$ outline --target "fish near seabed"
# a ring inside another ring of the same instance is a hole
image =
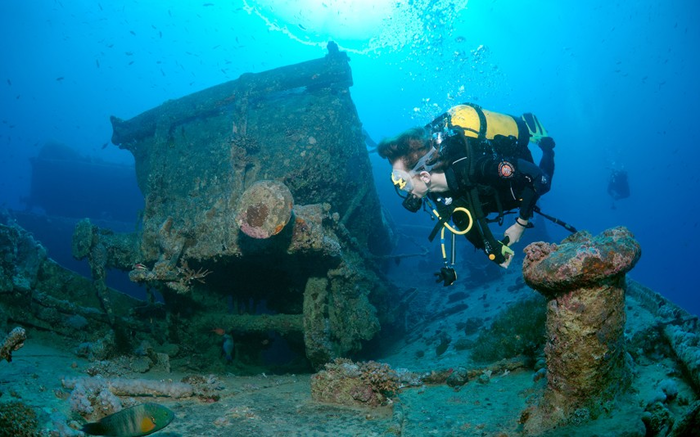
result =
[[[90,435],[98,435],[118,437],[137,437],[149,435],[162,429],[172,422],[175,414],[169,409],[161,405],[153,403],[144,403],[123,410],[105,417],[96,422],[86,424],[82,429],[83,432]]]
[[[222,347],[227,363],[233,361],[234,343],[233,337],[230,334],[226,334],[223,336],[224,340]]]

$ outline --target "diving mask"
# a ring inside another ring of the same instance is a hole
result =
[[[407,172],[403,170],[393,169],[391,176],[392,181],[398,195],[404,199],[402,205],[411,212],[417,212],[421,207],[423,203],[423,199],[412,192],[415,187],[413,182],[413,178],[422,171],[430,171],[437,163],[428,166],[427,162],[432,159],[437,151],[434,147],[419,160],[411,171]],[[405,192],[405,195],[400,192]]]
[[[393,169],[391,176],[392,182],[397,189],[408,193],[412,192],[415,186],[413,183],[413,177],[420,173],[422,171],[431,171],[433,167],[437,164],[437,162],[430,165],[426,163],[435,157],[434,156],[437,152],[436,148],[431,148],[431,150],[424,155],[409,172],[403,170]]]
[[[391,176],[397,195],[403,199],[402,205],[410,212],[416,212],[423,206],[423,199],[412,193],[414,186],[412,181],[412,177],[409,173],[402,170],[393,170]]]
[[[393,170],[391,174],[392,183],[397,189],[409,193],[414,189],[414,185],[412,180],[414,175],[408,172],[401,170]]]

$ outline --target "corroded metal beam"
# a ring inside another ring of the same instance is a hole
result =
[[[352,76],[348,56],[343,52],[331,51],[324,58],[316,59],[255,74],[244,74],[237,79],[202,90],[175,100],[171,100],[128,120],[123,120],[113,116],[109,117],[113,127],[112,143],[128,150],[136,142],[146,137],[153,136],[160,122],[171,126],[213,113],[233,104],[242,104],[277,93],[292,90],[296,88],[349,88],[352,84]]]
[[[273,315],[265,314],[261,315],[238,315],[214,316],[209,320],[213,323],[227,331],[252,332],[261,332],[274,331],[283,335],[295,332],[303,332],[303,314],[277,314]]]

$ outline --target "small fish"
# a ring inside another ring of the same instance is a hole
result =
[[[212,329],[211,332],[215,333],[218,335],[222,336],[227,332],[222,328],[219,327]]]
[[[305,31],[307,30],[302,24],[298,24],[298,26],[301,30]]]
[[[234,346],[234,342],[232,336],[228,334],[223,335],[224,341],[222,347],[225,357],[227,362],[231,362],[233,359]]]
[[[7,79],[7,82],[10,87],[12,84],[11,80],[9,79]]]
[[[60,81],[59,82],[64,80],[64,77],[60,76],[62,77],[58,77],[57,76],[56,81]]]
[[[132,30],[130,30],[130,34],[134,35],[135,37],[136,35],[136,33]]]
[[[131,407],[105,417],[96,422],[86,424],[82,429],[83,432],[90,435],[105,435],[117,437],[135,437],[146,436],[162,429],[172,422],[175,414],[169,409],[161,405],[153,403],[146,403]]]

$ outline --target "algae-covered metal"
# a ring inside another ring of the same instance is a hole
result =
[[[166,244],[179,245],[186,239],[181,255],[187,258],[206,259],[217,256],[238,255],[242,253],[236,217],[236,208],[242,193],[256,181],[269,180],[281,182],[289,188],[297,205],[328,203],[360,245],[376,253],[386,253],[390,244],[371,176],[371,169],[360,122],[348,89],[353,82],[347,56],[342,52],[333,52],[324,58],[257,74],[245,74],[238,79],[161,105],[127,121],[112,117],[114,143],[132,152],[136,161],[138,183],[146,199],[141,248],[148,258],[158,258],[163,225],[170,222],[175,234],[166,239]]]
[[[134,249],[132,260],[110,260],[110,249],[100,251],[105,257],[91,256],[96,250],[85,249],[78,251],[92,262],[130,270],[130,279],[163,289],[171,327],[179,342],[195,348],[202,345],[202,334],[216,325],[233,332],[262,332],[269,324],[269,330],[299,338],[311,363],[318,367],[329,359],[360,350],[362,341],[373,338],[390,312],[385,309],[388,286],[375,269],[376,257],[392,250],[392,237],[381,210],[373,181],[362,128],[349,92],[352,77],[347,56],[329,44],[329,54],[322,58],[257,74],[245,74],[238,79],[163,104],[127,121],[112,117],[114,143],[134,154],[138,183],[146,201],[139,232],[132,235]],[[75,247],[87,244],[79,235],[89,235],[88,246],[95,247],[104,233],[83,229],[76,234]]]

